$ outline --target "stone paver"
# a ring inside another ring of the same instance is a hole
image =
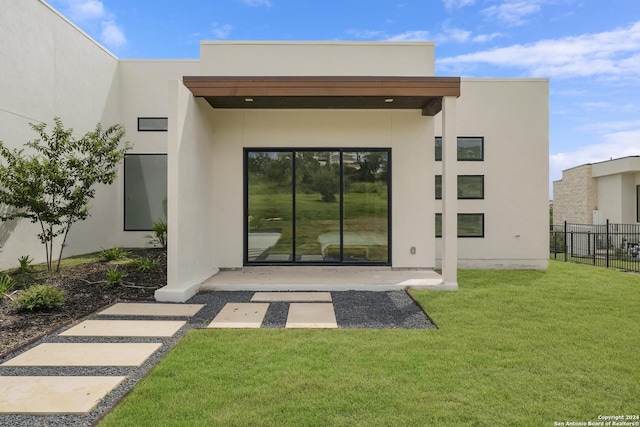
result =
[[[120,384],[126,378],[121,376],[91,376],[87,377],[71,376],[46,377],[40,376],[11,376],[0,379],[0,413],[59,414],[74,414],[85,413],[93,407],[110,391]]]
[[[43,343],[5,362],[0,366],[139,366],[160,347],[162,343]]]
[[[260,328],[270,304],[266,303],[227,303],[223,308],[208,326],[208,328]]]
[[[205,304],[173,304],[151,303],[118,303],[98,313],[100,315],[116,315],[139,316],[194,316]]]
[[[331,302],[332,300],[330,292],[256,292],[250,301],[254,302],[256,301],[267,302]]]
[[[152,320],[87,320],[59,334],[62,336],[87,336],[120,337],[169,337],[174,335],[180,328],[186,324],[186,321]]]
[[[325,303],[291,303],[289,309],[286,325],[286,328],[337,328],[337,323],[333,304]]]

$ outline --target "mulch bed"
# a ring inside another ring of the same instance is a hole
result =
[[[145,273],[138,271],[134,263],[120,265],[116,268],[124,273],[124,281],[135,285],[135,287],[103,283],[106,278],[106,271],[114,265],[99,261],[66,268],[56,274],[33,274],[32,282],[52,285],[67,292],[64,306],[54,311],[42,312],[18,311],[14,304],[6,298],[0,299],[0,358],[61,327],[73,321],[86,316],[105,306],[124,300],[152,300],[155,290],[166,285],[166,250],[152,248],[150,249],[135,249],[127,250],[129,259],[148,257],[159,261],[152,271]]]

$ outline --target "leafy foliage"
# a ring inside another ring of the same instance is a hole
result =
[[[167,237],[168,227],[166,222],[162,220],[157,220],[159,221],[154,222],[152,226],[153,234],[145,236],[149,240],[149,244],[167,249]]]
[[[147,273],[151,271],[159,265],[158,261],[154,259],[148,257],[144,257],[144,258],[137,259],[135,262],[137,270],[141,272]]]
[[[37,310],[50,310],[61,307],[64,303],[65,299],[65,291],[49,285],[34,285],[22,292],[15,301],[15,304],[22,310],[28,310],[32,311]]]
[[[0,298],[8,294],[13,288],[15,284],[11,276],[10,276],[6,274],[0,274]]]
[[[24,144],[28,151],[7,148],[0,141],[0,157],[4,161],[0,165],[0,203],[15,208],[0,218],[4,220],[24,218],[40,225],[41,231],[37,236],[45,246],[48,270],[53,271],[53,242],[56,237],[63,236],[56,270],[60,269],[60,261],[70,228],[75,222],[85,220],[89,215],[89,200],[95,197],[95,184],[112,184],[117,176],[117,167],[130,147],[127,142],[120,148],[120,142],[124,135],[123,126],[115,125],[103,130],[101,124],[97,124],[94,131],[86,133],[81,139],[74,138],[72,129],[65,129],[60,118],[56,117],[53,129],[47,134],[47,124],[30,124],[31,128],[38,133],[39,138]]]
[[[121,284],[123,281],[124,276],[123,272],[118,270],[116,265],[116,267],[110,268],[106,273],[107,278],[107,282],[110,284]]]
[[[123,259],[127,256],[127,252],[123,249],[118,247],[112,247],[114,248],[103,249],[100,253],[101,258],[106,262],[118,260]]]
[[[33,259],[28,255],[26,255],[19,258],[18,257],[19,265],[19,270],[24,273],[29,273],[33,272],[33,264],[32,266]]]

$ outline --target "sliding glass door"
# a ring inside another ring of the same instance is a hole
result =
[[[245,150],[245,217],[246,221],[245,244],[245,263],[250,264],[340,264],[345,263],[368,264],[388,264],[390,259],[389,206],[390,150],[346,150],[342,149],[316,150]]]

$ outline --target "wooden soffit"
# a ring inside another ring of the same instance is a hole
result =
[[[182,81],[195,97],[204,97],[213,108],[274,109],[282,108],[293,109],[420,109],[425,116],[433,116],[442,110],[442,96],[460,96],[460,77],[324,77],[305,77],[301,76],[289,77],[237,77],[185,76]]]

